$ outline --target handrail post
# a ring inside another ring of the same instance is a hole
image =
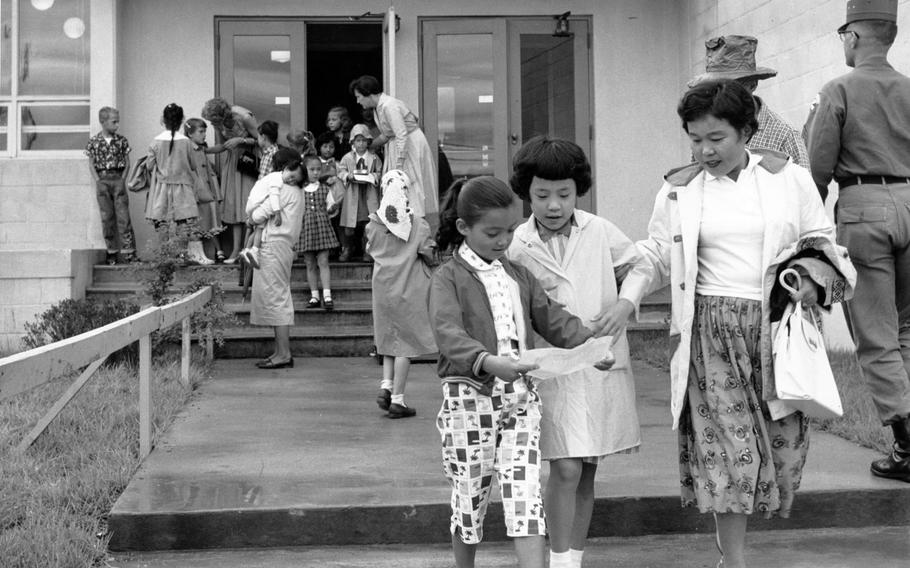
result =
[[[151,337],[149,333],[139,339],[139,409],[140,445],[139,456],[142,460],[151,452],[151,411],[150,402],[151,398],[150,385],[151,357]]]
[[[205,342],[206,356],[208,361],[211,362],[214,357],[214,335],[212,323],[208,323],[206,327],[205,336],[206,334]]]
[[[188,389],[190,385],[190,380],[189,375],[190,371],[191,349],[191,326],[190,317],[185,317],[182,321],[182,338],[181,361],[181,369],[180,380],[184,387]]]

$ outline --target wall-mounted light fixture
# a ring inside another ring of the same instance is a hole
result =
[[[556,21],[553,37],[569,37],[573,35],[570,30],[568,17],[569,17],[572,11],[567,11],[561,14],[553,16]]]

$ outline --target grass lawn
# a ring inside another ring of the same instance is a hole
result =
[[[872,403],[869,391],[862,379],[857,360],[852,352],[844,351],[830,351],[829,358],[844,407],[844,415],[840,418],[820,421],[813,420],[814,430],[825,431],[883,453],[891,453],[891,437],[890,428],[886,428],[881,425]],[[669,340],[666,332],[654,331],[629,334],[630,351],[633,358],[665,370],[669,370]]]
[[[107,552],[106,516],[139,464],[138,372],[135,368],[122,364],[102,368],[51,424],[30,449],[20,455],[15,447],[77,376],[64,378],[0,402],[0,478],[4,487],[0,493],[0,548],[3,568],[69,566],[77,567],[104,566]],[[180,366],[178,353],[156,357],[152,370],[153,442],[191,395],[179,382]],[[198,363],[191,368],[191,383],[194,387],[208,371]]]

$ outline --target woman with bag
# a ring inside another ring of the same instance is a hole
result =
[[[656,198],[647,239],[636,244],[646,263],[632,270],[622,288],[631,292],[637,304],[644,295],[669,284],[672,296],[671,331],[671,410],[678,437],[682,504],[714,515],[721,558],[717,566],[743,568],[746,527],[749,515],[757,512],[788,517],[808,450],[808,418],[798,411],[774,420],[768,404],[776,400],[771,348],[771,322],[789,301],[827,306],[852,295],[855,273],[843,248],[834,243],[834,230],[808,172],[777,151],[748,151],[745,146],[757,129],[755,100],[743,86],[731,80],[699,83],[684,95],[677,109],[697,162],[669,172]],[[791,296],[776,283],[778,271],[793,265],[804,282]]]
[[[224,262],[229,264],[236,261],[242,246],[243,229],[246,218],[245,206],[251,189],[258,177],[258,166],[256,150],[258,146],[258,123],[250,110],[236,105],[230,105],[225,99],[216,97],[207,101],[202,110],[202,117],[212,123],[215,131],[216,148],[212,148],[210,152],[224,151],[218,161],[222,189],[224,196],[221,209],[221,221],[231,227],[232,243],[231,253]]]

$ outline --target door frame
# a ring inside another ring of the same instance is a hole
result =
[[[437,58],[435,37],[440,34],[449,35],[489,33],[493,34],[494,62],[494,175],[507,181],[510,176],[512,159],[520,144],[512,144],[513,133],[521,143],[521,114],[520,35],[524,33],[552,34],[553,18],[542,16],[463,17],[418,17],[420,54],[418,58],[420,71],[419,92],[422,110],[421,123],[429,141],[438,141],[437,123],[438,111],[437,98],[434,94],[438,79],[436,65],[431,65]],[[585,152],[594,170],[593,86],[591,44],[592,19],[589,15],[569,18],[573,33],[573,50],[575,61],[574,85],[575,99],[575,141]],[[580,208],[595,212],[594,186],[591,191],[579,199]],[[499,69],[506,69],[507,73],[495,73]]]

